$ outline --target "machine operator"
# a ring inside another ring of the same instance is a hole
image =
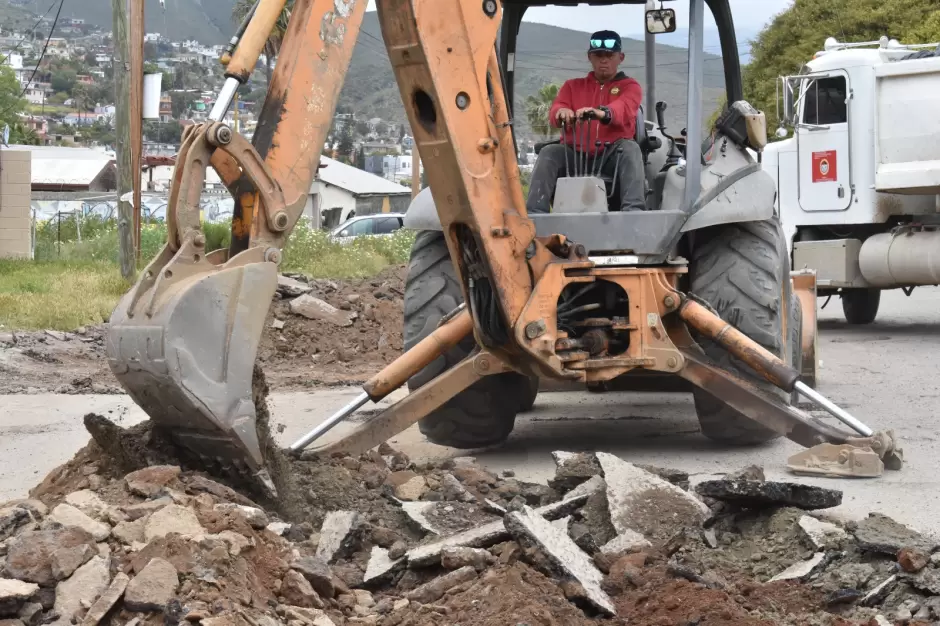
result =
[[[625,58],[621,38],[615,31],[603,30],[591,35],[587,57],[593,69],[586,77],[565,81],[550,109],[550,123],[556,128],[566,128],[561,143],[547,145],[540,151],[532,176],[526,210],[531,213],[547,213],[550,209],[558,178],[566,174],[567,163],[573,163],[580,153],[587,151],[589,164],[593,165],[596,158],[601,158],[603,163],[602,175],[613,176],[615,171],[621,194],[621,211],[642,210],[646,208],[644,189],[644,167],[641,149],[634,140],[637,114],[642,98],[642,89],[638,82],[618,70]],[[574,128],[575,119],[583,119],[592,114],[598,122],[591,122],[590,141],[575,137]],[[595,140],[602,142],[600,152],[595,147]]]

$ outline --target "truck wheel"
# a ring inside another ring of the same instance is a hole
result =
[[[841,293],[842,306],[845,318],[848,323],[854,325],[863,325],[872,323],[875,319],[879,308],[881,289],[843,289]]]
[[[801,331],[797,317],[784,337],[782,307],[793,309],[789,272],[789,261],[782,229],[776,220],[721,225],[696,232],[690,268],[691,292],[709,303],[723,319],[767,349],[789,363],[794,363],[791,346],[795,340],[798,345]],[[754,445],[780,437],[777,433],[749,419],[702,389],[694,388],[693,395],[697,414],[703,434],[712,440],[734,445]],[[767,382],[748,366],[734,357],[719,345],[693,332],[693,335],[707,356],[726,370],[750,379],[758,386],[786,400],[788,395]]]
[[[530,409],[537,393],[538,379],[533,383],[529,378],[517,373],[505,373],[485,377],[418,422],[420,431],[433,443],[460,448],[475,448],[501,443],[506,440],[513,429],[516,413]],[[433,331],[442,317],[457,307],[463,300],[462,292],[451,261],[443,233],[435,231],[420,231],[417,236],[411,252],[404,298],[404,343],[407,350]],[[429,382],[465,358],[477,346],[471,335],[409,380],[409,389],[414,390]]]

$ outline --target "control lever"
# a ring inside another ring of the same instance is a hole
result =
[[[660,101],[656,103],[655,108],[659,130],[665,135],[665,119],[664,115],[667,105],[665,101]]]
[[[571,175],[569,167],[569,162],[567,148],[565,141],[567,137],[567,129],[568,131],[567,121],[562,121],[562,140],[561,144],[565,149],[565,173],[566,177],[570,177]]]
[[[599,168],[597,167],[600,161],[601,153],[600,147],[604,144],[600,140],[596,140],[594,145],[595,145],[594,161],[592,165],[592,176],[597,176],[599,173]],[[599,135],[599,128],[598,133]]]

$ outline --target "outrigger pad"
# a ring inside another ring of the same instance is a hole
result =
[[[897,442],[892,431],[883,431],[866,438],[851,439],[842,444],[823,443],[793,455],[788,459],[787,468],[793,473],[805,475],[813,475],[868,478],[881,476],[886,468],[890,470],[900,470],[903,465],[903,450],[897,447]]]

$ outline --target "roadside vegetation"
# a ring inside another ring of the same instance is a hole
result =
[[[44,329],[73,330],[80,326],[106,321],[118,300],[131,286],[121,278],[118,267],[118,237],[116,221],[89,216],[76,223],[75,219],[52,220],[36,224],[35,260],[0,260],[0,330],[17,329]],[[362,237],[343,245],[330,241],[325,232],[313,229],[301,223],[294,231],[285,250],[281,271],[301,273],[312,278],[348,279],[373,276],[388,266],[407,262],[414,236],[410,231],[401,231],[389,237]],[[166,239],[164,223],[153,223],[142,226],[141,243],[141,268],[160,251]],[[209,250],[228,247],[230,240],[230,223],[204,224]]]

